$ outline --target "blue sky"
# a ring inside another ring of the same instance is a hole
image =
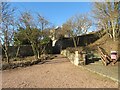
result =
[[[92,7],[92,3],[86,2],[73,2],[75,3],[71,2],[15,2],[13,3],[12,1],[12,6],[17,8],[16,13],[18,17],[20,13],[21,12],[26,11],[26,10],[34,13],[38,12],[42,15],[44,16],[52,23],[56,26],[60,26],[68,19],[72,16],[79,13],[87,13],[91,12]]]

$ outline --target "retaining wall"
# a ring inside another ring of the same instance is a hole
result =
[[[77,66],[80,65],[84,65],[85,63],[85,56],[84,58],[85,55],[84,54],[82,55],[79,54],[78,51],[75,51],[75,53],[71,53],[71,52],[67,50],[63,50],[62,49],[61,54],[67,57],[70,61],[72,63]]]

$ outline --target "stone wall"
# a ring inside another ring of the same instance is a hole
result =
[[[74,47],[73,39],[71,38],[64,38],[57,40],[55,44],[54,49],[55,52],[53,53],[60,53],[61,51],[62,50],[67,48],[68,47]],[[76,37],[77,38],[79,38],[79,42],[78,46],[85,46],[90,44],[94,42],[98,39],[99,39],[99,38],[97,34],[88,34],[84,35]]]
[[[85,61],[86,57],[85,59],[85,54],[80,55],[77,50],[76,52],[75,50],[75,53],[69,53],[71,52],[67,50],[63,50],[62,49],[61,54],[67,57],[70,61],[72,63],[77,66],[80,65],[85,65]]]
[[[21,47],[20,45],[19,55],[18,56],[22,57],[29,56],[33,56],[34,54],[31,46],[29,45],[22,45]],[[9,46],[8,51],[9,49],[9,56],[11,57],[15,57],[16,55],[16,51],[17,53],[18,46]],[[52,47],[53,46],[49,45],[46,47],[46,51],[44,52],[48,53],[52,53]],[[6,57],[5,56],[4,52],[0,47],[0,50],[2,50],[2,52],[0,52],[1,55],[2,53],[2,57]]]
[[[24,46],[20,46],[19,55],[17,55],[22,57],[26,56],[30,56],[34,55],[33,52],[32,47],[27,45],[27,47],[25,44]],[[10,57],[15,57],[16,55],[16,51],[17,53],[18,46],[9,46],[8,51]],[[2,57],[6,56],[5,55],[3,49],[2,52]]]

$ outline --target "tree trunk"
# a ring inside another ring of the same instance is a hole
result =
[[[37,59],[40,59],[40,52],[41,51],[37,50]]]
[[[45,45],[41,52],[41,54],[44,53],[45,49],[46,49],[46,45]]]
[[[7,63],[11,62],[9,60],[9,58],[8,53],[7,55],[6,53]]]
[[[77,39],[77,47],[79,44],[79,36]]]
[[[8,31],[6,30],[4,34],[5,34],[5,38],[4,36],[5,42],[4,41],[5,46],[5,50],[4,48],[6,58],[8,63],[9,63],[9,59],[8,50],[9,43],[8,38]],[[8,26],[5,27],[8,29]]]
[[[5,50],[4,50],[7,62],[8,64],[9,62],[9,58],[8,51],[8,47],[5,47]]]
[[[76,49],[77,45],[74,37],[72,37],[73,39],[74,46]]]
[[[20,46],[18,46],[16,54],[16,56],[17,58],[20,50]]]
[[[105,29],[106,33],[110,36],[111,39],[113,39],[111,32],[111,29],[109,29],[107,24],[105,22]],[[101,36],[102,36],[102,35],[101,34]]]
[[[35,56],[35,59],[38,59],[37,54],[35,48],[33,44],[31,44],[33,52]]]
[[[112,25],[112,32],[113,40],[115,41],[116,40],[115,33],[115,28],[113,20],[111,23]]]

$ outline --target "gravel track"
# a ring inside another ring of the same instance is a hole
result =
[[[101,76],[94,73],[92,73],[79,67],[75,66],[69,62],[69,60],[61,55],[56,55],[56,57],[55,58],[51,60],[47,60],[44,64],[39,64],[31,66],[24,68],[18,68],[11,70],[7,70],[2,72],[2,88],[118,88],[118,84],[115,82],[107,78]]]

